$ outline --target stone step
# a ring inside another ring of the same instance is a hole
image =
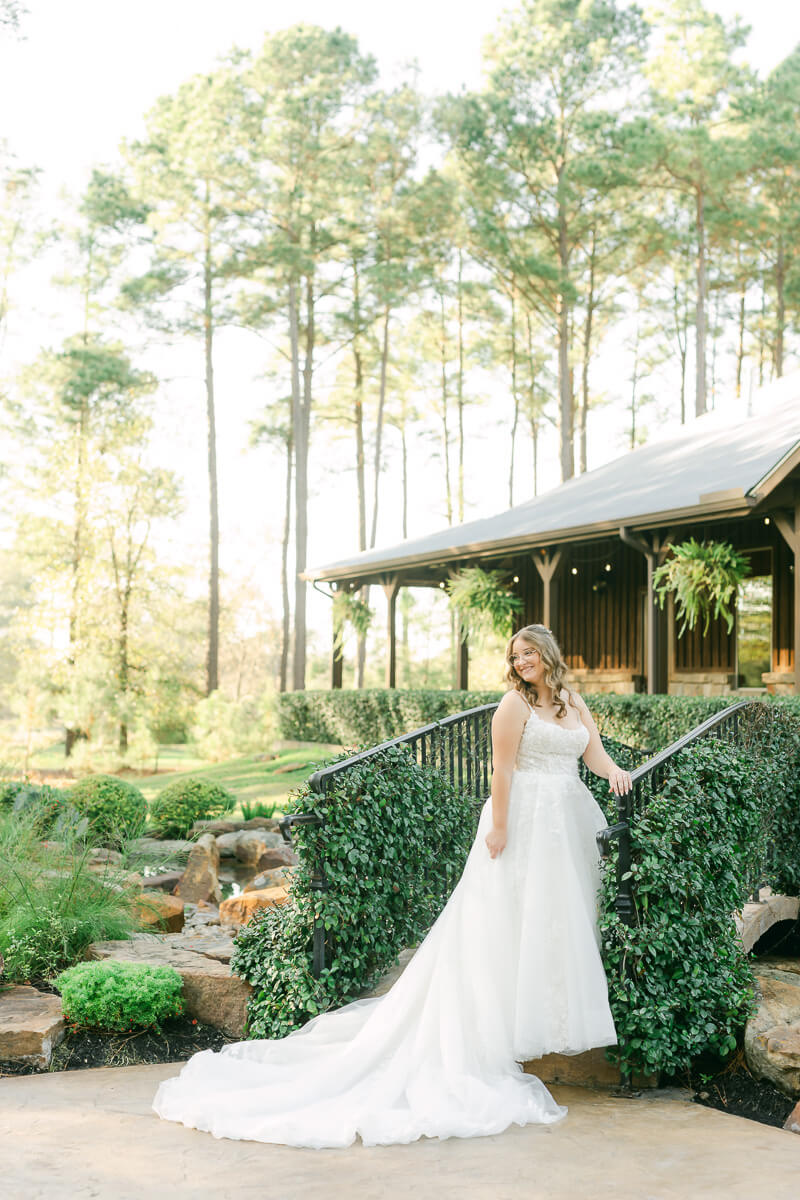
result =
[[[32,986],[18,985],[0,991],[0,1061],[32,1063],[45,1068],[49,1065],[53,1050],[63,1039],[66,1029],[60,996],[41,992]]]

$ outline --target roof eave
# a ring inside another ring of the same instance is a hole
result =
[[[453,562],[465,558],[486,558],[560,544],[594,539],[618,531],[621,526],[640,531],[677,523],[698,522],[713,517],[733,518],[748,515],[758,502],[758,497],[740,494],[735,499],[728,494],[715,501],[709,497],[702,506],[691,506],[635,517],[604,521],[582,526],[536,532],[488,543],[480,542],[467,543],[419,555],[407,555],[359,565],[353,562],[310,570],[302,576],[308,580],[333,582],[358,579],[365,582],[377,580],[388,573]]]

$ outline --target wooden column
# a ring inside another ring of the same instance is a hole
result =
[[[543,589],[543,606],[540,623],[552,630],[552,616],[555,606],[555,591],[554,576],[561,561],[562,554],[561,549],[547,550],[534,552],[532,556],[534,564],[542,581]]]
[[[794,690],[796,695],[800,695],[800,498],[795,503],[794,509],[774,514],[775,524],[792,552],[794,559],[793,584],[793,646],[794,668]]]
[[[331,669],[331,689],[341,689],[343,685],[343,639],[337,636],[337,630],[335,620],[332,619]]]
[[[386,688],[396,688],[396,682],[396,602],[399,589],[399,579],[395,576],[381,581],[387,600],[387,652],[385,682]]]
[[[461,633],[457,650],[456,677],[456,688],[459,690],[467,690],[469,685],[468,681],[469,671],[469,648],[468,637]]]
[[[645,641],[645,670],[648,694],[668,692],[668,636],[668,612],[660,609],[654,587],[653,578],[656,569],[663,561],[669,545],[674,538],[674,534],[670,533],[663,537],[654,533],[648,541],[644,536],[632,533],[627,527],[620,527],[619,534],[622,541],[644,555],[647,567],[647,595]]]

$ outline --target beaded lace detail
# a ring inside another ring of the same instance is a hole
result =
[[[516,767],[517,771],[574,776],[578,775],[578,760],[585,750],[589,740],[589,731],[582,725],[575,729],[556,725],[552,722],[543,720],[532,711],[523,731],[517,755]]]

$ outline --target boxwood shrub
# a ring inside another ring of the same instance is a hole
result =
[[[222,786],[198,777],[190,777],[173,781],[162,790],[151,804],[150,815],[151,824],[157,828],[161,836],[168,838],[187,837],[195,821],[218,817],[229,811],[235,803],[235,796]]]
[[[132,784],[122,779],[105,775],[88,776],[69,789],[66,798],[79,814],[89,819],[89,840],[97,844],[110,847],[119,846],[139,833],[146,819],[147,805],[142,792]]]
[[[181,975],[172,967],[124,962],[88,962],[77,964],[61,973],[53,982],[61,994],[65,1018],[74,1025],[111,1031],[125,1031],[137,1028],[159,1027],[162,1021],[182,1014],[184,1010]]]

